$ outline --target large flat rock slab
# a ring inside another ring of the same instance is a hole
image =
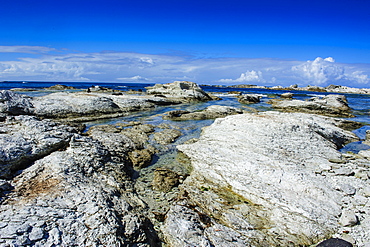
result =
[[[359,165],[353,162],[346,163],[338,149],[355,138],[353,134],[338,127],[340,120],[308,114],[268,112],[259,114],[246,114],[231,116],[216,120],[211,126],[204,129],[200,139],[192,144],[181,145],[177,148],[190,157],[194,169],[191,175],[185,181],[183,188],[193,204],[211,219],[227,228],[227,232],[231,232],[235,235],[242,235],[238,239],[251,246],[286,246],[311,245],[340,232],[340,216],[345,208],[359,212],[349,206],[356,203],[343,204],[354,199],[347,194],[370,184],[368,180],[355,178],[352,173]],[[182,226],[193,229],[190,223],[181,225],[178,229],[170,228],[172,215],[167,217],[163,231],[168,238],[180,242],[181,236],[174,237],[174,232],[182,232]],[[353,234],[357,241],[364,241],[366,236]],[[203,235],[208,231],[211,224],[203,224]],[[364,226],[369,227],[369,219],[362,215]],[[343,184],[347,184],[352,191],[343,188]],[[208,237],[209,245],[215,244]],[[226,234],[221,241],[226,241]],[[180,221],[181,213],[176,220]]]

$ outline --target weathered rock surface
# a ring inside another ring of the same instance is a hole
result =
[[[28,97],[15,93],[11,91],[4,90],[0,90],[0,114],[13,115],[26,115],[31,113],[32,111],[33,105],[30,97]]]
[[[250,104],[259,103],[261,99],[264,96],[257,94],[243,94],[243,95],[236,97],[238,98],[238,102],[245,104]]]
[[[234,107],[217,105],[213,105],[206,108],[206,109],[202,111],[192,112],[182,110],[178,110],[167,112],[163,117],[164,119],[179,120],[196,120],[213,119],[218,118],[225,117],[229,115],[241,114],[244,113],[242,110]]]
[[[74,93],[68,93],[62,92],[60,93],[55,93],[33,99],[34,111],[33,111],[35,115],[49,118],[57,118],[74,117],[114,114],[151,108],[155,105],[144,99],[126,97],[102,94]]]
[[[152,182],[152,185],[155,190],[158,190],[166,192],[170,191],[175,186],[179,185],[179,181],[180,177],[177,173],[171,170],[163,168],[157,168],[154,172],[154,178]]]
[[[178,130],[174,129],[164,129],[163,131],[154,133],[154,140],[158,143],[164,145],[169,144],[173,142],[179,137],[182,135],[182,132]]]
[[[157,238],[148,220],[135,212],[134,208],[140,208],[145,206],[141,200],[136,197],[134,193],[128,193],[132,188],[132,184],[126,173],[127,168],[125,163],[116,162],[107,150],[100,143],[87,138],[76,135],[71,141],[68,148],[64,151],[55,152],[38,161],[13,180],[14,192],[7,195],[7,199],[0,205],[0,241],[1,245],[23,246],[27,245],[48,246],[123,246],[135,243],[139,246],[156,246]]]
[[[6,121],[0,124],[0,177],[10,177],[14,171],[24,168],[29,165],[34,161],[55,151],[66,147],[74,133],[78,131],[68,126],[63,125],[59,125],[54,122],[47,120],[40,120],[31,116],[11,116],[7,117]]]
[[[350,112],[350,108],[347,101],[346,97],[343,95],[328,95],[323,97],[314,97],[309,99],[305,101],[299,100],[271,100],[272,107],[276,109],[288,112],[302,112],[318,114],[330,116],[341,117],[354,117]]]
[[[190,157],[194,170],[181,186],[189,199],[182,209],[173,208],[168,213],[162,229],[165,237],[174,243],[172,246],[194,245],[199,246],[232,246],[235,240],[229,239],[224,235],[233,236],[245,246],[287,246],[310,245],[346,232],[360,245],[365,243],[370,237],[370,220],[368,214],[370,207],[368,199],[356,192],[368,186],[369,180],[346,175],[335,174],[334,170],[340,168],[369,170],[368,161],[364,160],[356,161],[352,158],[346,159],[336,150],[355,138],[353,134],[337,127],[339,120],[307,114],[269,112],[261,114],[244,114],[218,119],[209,127],[205,128],[199,141],[192,144],[181,145],[177,148]],[[341,214],[347,210],[355,211],[360,223],[351,227],[349,231],[339,225]],[[224,244],[214,245],[214,240],[206,233],[220,223],[226,228],[225,234],[218,232]],[[346,191],[336,190],[342,184],[348,184],[355,188],[354,196]],[[341,163],[333,163],[328,160],[345,160]],[[196,216],[202,215],[203,220]],[[209,221],[202,222],[208,217]]]
[[[122,161],[130,162],[134,168],[140,169],[150,164],[152,159],[152,155],[156,152],[155,148],[148,144],[149,136],[154,130],[154,126],[147,124],[132,123],[134,124],[127,129],[122,129],[112,125],[105,125],[95,126],[89,129],[90,130],[86,133],[93,138],[100,141],[110,152],[114,154],[118,157],[125,158]]]
[[[152,87],[147,87],[147,94],[158,95],[168,98],[173,98],[178,99],[185,102],[194,101],[207,101],[212,100],[212,97],[202,90],[196,83],[187,81],[176,81],[172,83],[162,84],[157,84]]]
[[[104,118],[118,117],[123,116],[129,112],[145,110],[155,107],[157,105],[165,105],[178,104],[179,102],[164,98],[150,96],[114,95],[103,93],[89,93],[79,92],[75,93],[63,92],[52,93],[45,96],[32,98],[23,96],[10,91],[3,90],[0,94],[0,114],[11,115],[22,115],[20,114],[35,115],[44,118],[70,118],[69,121],[77,121],[81,122]]]
[[[290,99],[292,99],[294,95],[293,93],[288,93],[290,92],[281,94],[281,98]]]

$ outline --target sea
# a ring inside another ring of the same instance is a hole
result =
[[[202,89],[219,97],[223,100],[198,103],[192,103],[173,106],[164,106],[148,111],[133,113],[128,116],[120,118],[97,121],[86,123],[88,128],[94,125],[105,124],[113,124],[118,122],[133,121],[140,121],[146,123],[157,125],[164,123],[175,125],[183,131],[184,135],[177,140],[174,145],[180,144],[192,138],[198,138],[201,132],[201,128],[210,125],[214,120],[175,121],[163,120],[160,115],[171,110],[179,110],[179,109],[192,111],[201,110],[211,105],[224,105],[242,108],[251,111],[272,111],[271,105],[266,103],[272,98],[287,92],[292,92],[295,99],[304,100],[316,96],[323,96],[336,93],[301,91],[274,90],[254,88],[232,88],[219,86],[205,85],[201,85]],[[128,83],[90,82],[45,82],[8,81],[4,82],[0,82],[0,90],[20,89],[19,93],[34,97],[42,96],[54,92],[49,90],[44,89],[57,84],[75,87],[77,90],[67,90],[72,92],[84,90],[93,86],[99,86],[124,91],[134,90],[135,91],[145,91],[145,88],[154,85],[150,83]],[[360,150],[370,149],[370,147],[362,142],[365,138],[367,130],[370,130],[370,95],[360,94],[343,94],[345,95],[352,110],[352,114],[356,117],[347,119],[350,120],[360,122],[365,126],[353,131],[361,140],[360,142],[351,143],[341,150],[343,152],[351,151],[356,153]],[[231,92],[241,92],[245,94],[260,94],[264,96],[260,103],[247,105],[240,104]]]

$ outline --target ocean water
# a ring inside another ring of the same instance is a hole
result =
[[[272,98],[277,97],[283,93],[290,92],[294,93],[294,98],[304,100],[316,96],[322,96],[336,93],[327,93],[303,91],[292,91],[278,90],[239,88],[233,88],[206,86],[202,86],[203,90],[219,96],[223,100],[217,101],[212,101],[201,103],[185,104],[173,106],[167,106],[159,107],[153,110],[133,113],[128,116],[120,118],[97,121],[87,123],[87,127],[99,124],[113,124],[118,122],[135,121],[140,121],[151,124],[157,125],[163,123],[167,123],[180,129],[184,132],[184,136],[178,139],[175,144],[181,143],[189,139],[199,137],[202,127],[210,125],[214,120],[188,121],[177,121],[163,120],[160,115],[168,111],[181,109],[190,111],[201,110],[211,105],[224,105],[242,108],[249,111],[266,111],[273,110],[267,102]],[[68,82],[0,82],[0,90],[7,90],[16,88],[29,89],[35,89],[36,91],[19,92],[32,96],[41,96],[52,92],[42,89],[58,84],[72,86],[80,90],[86,89],[92,86],[100,86],[124,91],[133,90],[137,91],[141,90],[145,91],[145,87],[152,86],[155,84],[143,83],[120,83]],[[365,126],[353,132],[362,139],[365,139],[366,130],[370,130],[370,95],[356,94],[343,94],[346,96],[355,118],[348,118],[351,120],[361,122],[365,124]],[[234,96],[226,94],[231,91],[236,91],[244,93],[260,94],[264,95],[260,103],[247,105],[240,104]],[[357,152],[368,147],[361,142],[347,146],[343,151],[352,151]]]

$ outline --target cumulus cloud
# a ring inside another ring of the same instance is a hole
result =
[[[258,82],[265,82],[264,78],[263,80],[262,72],[260,71],[251,70],[241,74],[239,78],[235,79],[220,79],[219,82],[224,83],[241,83]]]
[[[335,64],[335,60],[331,57],[325,58],[318,57],[313,61],[308,61],[299,65],[292,67],[292,71],[300,73],[303,77],[308,79],[312,83],[317,85],[321,85],[325,84],[329,81],[336,81],[344,78],[344,68]]]
[[[351,67],[342,65],[335,62],[334,58],[330,57],[324,59],[318,56],[314,61],[308,61],[292,67],[291,70],[296,73],[309,83],[309,84],[320,85],[324,86],[331,83],[334,84],[346,84],[350,83],[357,84],[366,84],[370,82],[368,76],[361,71],[356,70],[351,72]]]

